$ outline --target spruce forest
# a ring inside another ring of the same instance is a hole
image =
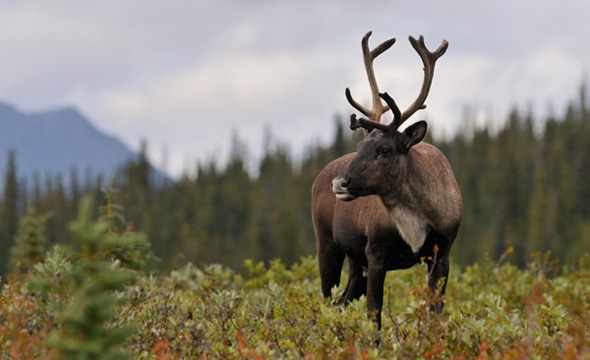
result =
[[[451,251],[451,272],[445,310],[440,317],[427,311],[428,299],[424,265],[386,277],[383,329],[379,332],[366,316],[364,296],[341,313],[321,297],[310,209],[310,190],[316,175],[330,160],[354,150],[363,133],[352,133],[341,119],[335,119],[336,133],[330,145],[311,145],[300,160],[295,161],[286,144],[269,140],[255,176],[248,171],[245,146],[236,135],[229,161],[222,166],[215,162],[199,164],[195,175],[168,182],[154,182],[144,143],[140,158],[124,165],[115,178],[80,182],[74,169],[67,189],[61,177],[34,180],[31,186],[20,180],[13,153],[6,155],[9,163],[0,209],[0,355],[4,358],[129,358],[154,359],[199,358],[483,358],[589,358],[589,285],[590,213],[590,112],[585,82],[562,114],[539,119],[531,112],[514,109],[500,127],[478,126],[466,115],[461,131],[448,140],[427,138],[448,156],[463,195],[464,213],[460,232]]]
[[[238,270],[246,259],[267,262],[277,258],[290,265],[304,256],[316,254],[310,211],[310,195],[312,182],[325,164],[343,154],[354,151],[363,133],[350,131],[347,124],[337,116],[335,137],[331,144],[309,146],[301,161],[294,161],[287,145],[269,139],[255,177],[248,172],[245,144],[235,135],[229,161],[223,167],[215,162],[199,164],[195,177],[186,177],[167,183],[154,183],[144,149],[138,160],[127,164],[120,169],[113,185],[119,192],[115,200],[126,209],[125,214],[131,227],[146,234],[159,261],[153,264],[157,269],[168,270],[189,262],[196,264],[217,263]],[[451,253],[455,262],[467,265],[481,260],[487,255],[496,258],[509,248],[514,250],[510,260],[519,266],[525,265],[533,253],[551,251],[553,256],[566,263],[574,260],[590,247],[590,114],[585,84],[561,116],[538,119],[530,112],[513,110],[499,130],[475,126],[467,115],[459,132],[450,140],[427,139],[443,151],[451,163],[463,196],[464,214],[459,234]],[[90,194],[96,205],[104,202],[103,189],[109,187],[110,179],[98,178],[80,185],[76,171],[53,178],[35,179],[28,189],[19,177],[13,154],[6,154],[10,165],[5,175],[5,186],[1,203],[0,274],[6,275],[10,249],[13,245],[19,221],[31,211],[46,218],[48,245],[73,243],[66,226],[77,216],[81,195]],[[72,179],[69,188],[64,188],[62,177],[68,175]]]

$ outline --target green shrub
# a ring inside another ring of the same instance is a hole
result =
[[[109,242],[97,240],[110,236],[104,222],[92,222],[81,218],[73,229],[85,244],[93,244],[95,251],[86,251],[84,245],[74,254],[58,247],[49,253],[42,263],[37,264],[28,282],[42,284],[44,278],[53,284],[48,287],[38,286],[31,288],[14,283],[4,287],[0,312],[1,358],[11,358],[17,349],[31,358],[58,356],[74,358],[101,358],[166,359],[221,358],[226,359],[418,359],[441,358],[485,359],[558,358],[571,359],[590,358],[590,256],[581,257],[577,264],[571,264],[559,270],[549,256],[538,256],[523,270],[507,262],[486,261],[464,268],[452,266],[443,313],[437,316],[428,310],[429,294],[425,264],[405,271],[389,272],[386,278],[382,329],[378,330],[368,318],[364,296],[343,310],[322,299],[316,258],[305,258],[289,268],[277,260],[268,264],[247,262],[240,274],[218,265],[197,266],[189,264],[166,275],[141,274],[123,267],[123,262],[104,247]],[[343,291],[347,273],[343,273],[342,285],[333,289],[335,295]],[[26,338],[16,328],[25,329]]]

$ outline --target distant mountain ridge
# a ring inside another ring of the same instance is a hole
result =
[[[8,152],[14,150],[18,177],[30,181],[36,172],[42,180],[47,176],[55,177],[60,173],[66,180],[75,168],[81,181],[88,174],[94,177],[100,174],[108,178],[114,174],[116,169],[138,155],[115,137],[104,134],[94,127],[89,120],[73,107],[66,107],[48,111],[25,113],[8,104],[0,102],[0,185],[3,185],[8,158]]]

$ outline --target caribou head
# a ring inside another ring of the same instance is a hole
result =
[[[420,93],[414,102],[402,113],[392,97],[387,93],[380,93],[374,74],[373,62],[376,57],[393,45],[395,39],[387,40],[372,51],[368,49],[368,40],[372,32],[368,32],[363,38],[362,43],[365,67],[369,81],[373,100],[373,108],[369,110],[354,100],[349,89],[345,91],[346,98],[352,106],[368,118],[357,118],[355,114],[351,114],[350,123],[351,130],[363,128],[368,136],[358,144],[356,156],[343,173],[333,180],[333,191],[338,199],[345,201],[351,201],[360,196],[375,195],[383,195],[395,193],[399,178],[407,174],[408,168],[408,154],[411,147],[422,141],[427,131],[427,123],[423,121],[416,122],[401,132],[397,131],[415,112],[426,107],[425,101],[428,95],[433,79],[436,60],[445,53],[449,43],[445,40],[435,52],[429,52],[425,45],[423,35],[417,40],[410,35],[409,41],[422,59],[424,66],[424,79]],[[393,113],[393,120],[387,125],[381,123],[382,114],[389,110]],[[386,105],[382,104],[381,99],[385,101]]]

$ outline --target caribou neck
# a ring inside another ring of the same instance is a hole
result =
[[[394,165],[390,172],[390,184],[387,192],[379,195],[380,198],[384,206],[390,211],[401,206],[405,207],[414,208],[411,204],[415,204],[416,200],[414,195],[415,191],[413,184],[414,176],[410,168],[410,165],[413,159],[412,149],[406,156],[406,158]]]

